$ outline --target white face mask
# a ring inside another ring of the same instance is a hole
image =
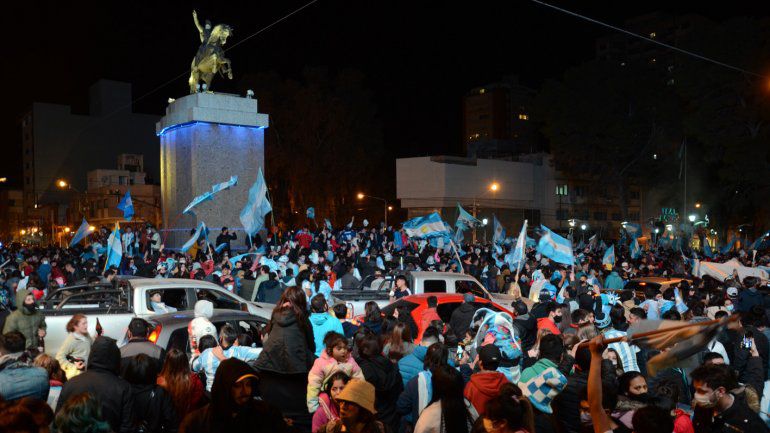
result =
[[[693,398],[692,405],[694,407],[707,408],[711,408],[716,405],[716,401],[712,402],[710,396],[707,394],[698,394],[696,393]]]
[[[590,413],[581,412],[580,414],[580,418],[581,424],[588,425],[592,424],[592,419]]]

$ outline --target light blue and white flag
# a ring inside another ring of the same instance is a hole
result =
[[[533,247],[533,248],[537,245],[536,241],[532,238],[528,236],[526,238],[526,246],[529,247]]]
[[[111,266],[120,267],[123,251],[121,239],[119,223],[116,221],[115,227],[108,239],[107,246],[107,257],[105,265],[105,270],[110,268]]]
[[[641,255],[641,249],[639,245],[638,241],[635,237],[631,243],[630,250],[630,254],[632,259],[638,259]]]
[[[734,235],[732,239],[727,245],[726,245],[720,249],[720,254],[724,255],[728,254],[732,249],[736,243],[736,239]]]
[[[764,236],[764,234],[759,237],[751,244],[750,249],[751,250],[759,250],[760,248],[760,246],[763,242],[765,234]]]
[[[217,254],[221,254],[222,251],[227,247],[227,243],[222,243],[215,247],[215,251]]]
[[[525,251],[527,235],[526,236],[527,224],[527,220],[524,220],[522,228],[518,237],[514,249],[506,256],[506,260],[512,272],[514,269],[519,270],[523,267],[526,260]]]
[[[589,238],[588,246],[593,250],[594,249],[597,247],[598,237],[597,239],[597,234],[595,234]]]
[[[329,231],[333,231],[333,229],[331,221],[327,218],[326,217],[325,222],[326,227]]]
[[[271,205],[267,198],[267,188],[261,168],[258,171],[257,179],[253,185],[249,190],[248,197],[248,201],[241,212],[239,217],[244,229],[248,235],[253,236],[264,227],[265,216],[272,211]]]
[[[398,251],[402,249],[404,245],[402,234],[400,230],[394,230],[393,233],[394,244],[394,248]]]
[[[441,237],[448,236],[449,234],[446,229],[446,227],[439,214],[435,212],[426,216],[414,218],[405,222],[403,227],[407,235],[411,238],[421,238]]]
[[[566,239],[553,232],[545,226],[541,225],[541,229],[543,233],[538,243],[537,250],[540,254],[547,257],[556,262],[568,265],[573,265],[575,261],[574,255],[571,243]]]
[[[625,230],[632,239],[635,239],[641,237],[642,233],[642,228],[640,224],[634,223],[627,223],[625,226]]]
[[[84,217],[80,226],[74,235],[69,245],[71,248],[78,243],[83,239],[89,234],[91,233],[90,226]]]
[[[195,231],[191,238],[180,248],[180,251],[185,253],[197,242],[201,235],[206,232],[206,227],[205,223],[201,221]]]
[[[124,219],[130,222],[135,213],[129,189],[127,191],[123,198],[117,206],[118,210],[122,211],[124,215]]]
[[[460,203],[457,203],[458,211],[458,217],[456,225],[461,224],[468,228],[472,228],[481,226],[482,222],[463,209]]]
[[[603,265],[609,265],[612,267],[614,267],[616,259],[615,258],[615,251],[614,244],[613,244],[606,250],[603,257],[602,262]]]
[[[211,190],[212,196],[222,191],[230,188],[237,185],[238,177],[236,176],[231,176],[230,180],[220,183],[213,185]]]
[[[703,254],[707,257],[712,259],[714,255],[711,249],[711,247],[708,241],[708,239],[705,239],[705,241],[703,245]]]
[[[308,219],[315,219],[315,212],[314,207],[308,207],[306,211],[306,215]]]
[[[506,234],[505,230],[502,225],[493,213],[493,225],[494,233],[493,242],[496,244],[502,243],[505,238]]]
[[[231,263],[231,268],[233,268],[234,269],[237,262],[248,256],[255,255],[259,254],[260,253],[253,252],[251,253],[246,253],[235,256],[229,259],[230,265]]]

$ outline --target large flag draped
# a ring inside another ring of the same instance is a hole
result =
[[[612,268],[615,264],[616,259],[615,258],[615,251],[614,244],[613,244],[606,250],[603,257],[602,262],[603,265],[608,265]]]
[[[214,195],[224,190],[228,189],[237,184],[238,176],[231,176],[230,180],[225,182],[219,183],[212,186],[211,191],[208,191],[194,198],[182,212],[184,214],[193,213],[192,210],[193,208],[206,201],[213,199]]]
[[[119,222],[116,222],[115,227],[108,239],[107,246],[107,258],[105,266],[105,270],[110,268],[112,266],[119,267],[122,259],[122,254],[123,250],[121,240]]]
[[[575,261],[574,255],[571,243],[566,239],[553,232],[545,226],[541,225],[543,233],[538,243],[537,250],[542,255],[547,257],[556,262],[568,265],[573,265]]]
[[[72,247],[78,243],[83,239],[90,233],[89,224],[84,217],[80,226],[74,235],[71,241],[69,246]]]
[[[267,199],[267,188],[261,168],[259,168],[257,179],[254,184],[249,190],[248,201],[240,214],[240,220],[243,225],[244,229],[248,235],[253,236],[264,227],[264,220],[265,216],[272,211],[271,205]]]
[[[481,221],[476,218],[469,213],[462,207],[460,203],[457,204],[458,210],[458,218],[456,224],[457,227],[461,224],[466,228],[472,228],[477,227],[482,225]]]
[[[493,223],[494,233],[493,242],[496,244],[502,243],[505,238],[506,234],[505,230],[494,214],[493,215]]]
[[[123,198],[116,207],[123,212],[125,221],[126,220],[130,222],[135,213],[133,204],[130,193],[130,190],[127,191]]]
[[[438,213],[434,212],[426,216],[414,218],[405,222],[403,225],[404,230],[409,237],[418,238],[443,237],[448,236],[449,234],[444,223]]]
[[[204,222],[200,222],[196,230],[192,236],[180,249],[181,252],[187,252],[197,241],[200,237],[203,232],[204,234],[206,230],[206,226]]]

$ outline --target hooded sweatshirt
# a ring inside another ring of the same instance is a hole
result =
[[[332,331],[344,335],[344,330],[339,319],[331,315],[327,312],[321,313],[312,313],[309,318],[313,331],[315,346],[315,356],[319,357],[324,350],[324,339],[327,333]]]
[[[103,419],[110,424],[112,431],[119,433],[134,433],[134,426],[132,421],[133,403],[130,384],[118,376],[121,354],[114,339],[101,336],[95,339],[91,349],[86,372],[79,375],[66,382],[63,387],[57,405],[56,411],[57,413],[68,399],[82,393],[89,392],[101,402]]]
[[[11,313],[7,318],[4,326],[3,333],[7,333],[13,331],[18,331],[22,333],[26,340],[26,349],[35,349],[39,346],[38,333],[39,329],[46,329],[45,317],[36,308],[31,312],[24,304],[24,299],[32,293],[28,289],[17,290],[15,301],[16,299],[17,310]]]
[[[217,334],[216,327],[211,323],[210,319],[213,315],[213,302],[206,300],[200,300],[196,302],[194,309],[194,318],[188,326],[188,333],[191,342],[197,353],[197,343],[204,335],[210,335],[216,339],[217,339]]]
[[[502,385],[509,382],[504,374],[496,371],[484,371],[473,374],[464,391],[464,396],[474,407],[481,417],[485,412],[486,403],[493,398],[499,395],[499,391]]]
[[[276,408],[263,400],[250,399],[244,406],[238,405],[233,399],[231,391],[235,384],[241,380],[251,380],[256,379],[256,372],[243,361],[231,358],[223,361],[217,371],[211,391],[211,403],[189,414],[184,420],[180,428],[180,432],[191,433],[204,432],[218,433],[251,432],[255,433],[268,432],[287,432],[287,426],[280,411]],[[253,379],[248,378],[253,375]]]

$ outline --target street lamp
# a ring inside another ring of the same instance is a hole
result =
[[[490,190],[494,192],[498,191],[499,187],[499,184],[497,182],[493,182],[489,187]]]
[[[3,183],[7,182],[7,177],[0,177],[0,183]]]
[[[695,204],[695,208],[699,208],[701,207],[701,203],[697,202]]]
[[[488,218],[483,218],[482,221],[482,223],[485,227],[488,223]]]
[[[385,226],[387,229],[388,225],[388,221],[387,217],[388,209],[389,211],[392,207],[388,206],[387,201],[386,199],[374,196],[367,195],[360,192],[357,195],[357,199],[361,200],[367,197],[370,198],[382,201],[384,204],[384,220]]]
[[[92,232],[95,231],[95,226],[89,226],[88,230]]]
[[[26,234],[26,230],[25,229],[21,229],[20,231],[20,235],[22,235],[22,236]]]
[[[63,179],[59,179],[57,182],[57,186],[62,189],[67,188],[69,184]]]
[[[393,209],[393,207],[392,206],[388,206],[388,211],[392,211]]]
[[[68,227],[65,227],[64,230],[65,233],[68,233],[72,230]]]
[[[582,231],[585,231],[587,229],[587,225],[586,224],[582,224],[580,227]]]
[[[698,217],[694,214],[692,214],[688,216],[689,221],[691,222],[695,222],[697,218]]]

